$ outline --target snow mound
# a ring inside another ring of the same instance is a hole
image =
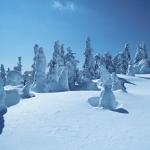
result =
[[[20,95],[19,95],[17,90],[16,89],[12,89],[10,90],[6,90],[6,94],[5,103],[7,107],[9,107],[17,104],[18,102],[19,104],[20,99]]]
[[[93,107],[98,107],[99,105],[99,97],[92,97],[88,99],[88,103]]]

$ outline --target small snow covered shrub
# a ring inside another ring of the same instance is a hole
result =
[[[31,86],[30,82],[27,82],[25,86],[24,86],[22,90],[22,94],[21,97],[24,98],[28,98],[35,97],[35,95],[31,93]]]
[[[100,107],[101,107],[112,110],[116,109],[118,105],[118,102],[117,102],[115,97],[112,91],[112,81],[110,73],[108,72],[104,66],[101,66],[101,76],[102,80],[101,80],[103,88],[101,94],[100,93],[99,103]]]
[[[104,89],[102,91],[100,95],[100,100],[99,98],[100,104],[100,106],[107,109],[113,110],[117,108],[118,104],[118,102],[116,100],[115,96],[112,91],[111,88],[111,83],[109,84],[110,83],[104,85]]]

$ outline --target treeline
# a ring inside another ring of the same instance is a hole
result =
[[[33,90],[37,92],[50,92],[61,91],[81,89],[94,89],[96,88],[92,81],[94,79],[99,79],[101,76],[101,66],[105,67],[109,73],[125,74],[134,76],[136,72],[137,73],[150,73],[150,60],[147,52],[146,45],[143,43],[138,46],[135,56],[133,59],[131,57],[129,44],[125,44],[125,46],[121,52],[119,52],[114,58],[108,51],[104,55],[100,54],[100,53],[94,56],[90,38],[88,37],[85,44],[84,56],[85,56],[84,64],[82,69],[79,69],[78,66],[79,61],[76,59],[75,54],[69,46],[65,51],[63,44],[60,44],[58,40],[54,44],[54,49],[52,57],[47,63],[45,54],[43,48],[36,44],[35,43],[34,50],[34,55],[32,67],[31,71],[22,72],[22,58],[18,56],[18,61],[17,65],[12,69],[8,68],[6,72],[3,64],[1,65],[0,74],[3,81],[5,86],[6,85],[30,84]],[[48,71],[46,70],[48,66]]]

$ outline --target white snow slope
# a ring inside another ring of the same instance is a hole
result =
[[[136,86],[132,85],[127,86],[128,93],[124,93],[120,91],[116,91],[115,93],[117,101],[123,104],[123,107],[129,111],[129,114],[123,114],[90,106],[88,102],[88,98],[95,96],[99,96],[101,92],[95,91],[84,91],[66,92],[43,94],[36,94],[36,97],[27,100],[23,100],[18,104],[9,108],[8,113],[4,116],[5,120],[5,127],[3,131],[2,135],[0,135],[0,150],[150,150],[150,93],[149,88],[150,84],[150,80],[142,78],[136,77],[128,77],[124,76],[124,77],[137,84]]]

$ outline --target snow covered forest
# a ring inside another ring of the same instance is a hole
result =
[[[93,90],[97,88],[92,81],[95,79],[101,79],[101,68],[106,68],[110,74],[124,74],[132,76],[136,74],[143,74],[150,73],[150,59],[146,47],[144,43],[139,44],[136,51],[135,57],[131,58],[130,50],[130,46],[126,43],[121,52],[119,52],[114,58],[108,51],[104,54],[99,53],[94,56],[94,51],[91,45],[91,41],[89,37],[88,37],[85,44],[85,49],[83,52],[85,57],[84,64],[82,64],[83,68],[78,68],[78,64],[80,63],[80,60],[76,60],[75,53],[69,46],[65,51],[64,44],[60,44],[59,40],[54,43],[54,48],[53,55],[51,59],[47,60],[43,48],[36,44],[34,46],[34,55],[32,67],[32,70],[22,71],[23,66],[22,63],[22,56],[18,57],[18,61],[17,65],[13,68],[6,69],[2,63],[0,71],[1,78],[4,84],[4,86],[8,85],[12,85],[14,86],[22,84],[23,85],[31,88],[33,91],[41,93],[46,92],[55,92],[73,90]]]
[[[108,120],[112,120],[114,116],[114,124],[111,128],[118,128],[122,118],[125,119],[120,125],[127,131],[127,137],[131,136],[131,138],[126,141],[126,146],[118,150],[125,150],[132,137],[137,138],[133,144],[138,147],[139,135],[132,133],[130,127],[132,127],[132,119],[138,124],[136,128],[140,127],[138,118],[131,113],[130,110],[134,110],[133,106],[137,104],[137,111],[142,105],[142,102],[135,102],[139,94],[142,93],[139,97],[144,99],[143,103],[146,103],[149,97],[147,89],[150,71],[150,58],[145,44],[143,43],[139,44],[134,57],[132,58],[129,44],[125,44],[121,51],[113,57],[108,51],[104,54],[99,53],[95,55],[92,46],[90,37],[88,37],[85,42],[85,48],[83,52],[85,58],[81,68],[78,67],[81,62],[76,58],[76,54],[69,46],[66,50],[63,43],[62,45],[58,40],[54,44],[54,51],[51,59],[46,60],[46,54],[44,53],[44,49],[37,44],[34,45],[33,51],[34,53],[33,64],[31,64],[31,70],[27,70],[23,71],[23,56],[19,56],[17,64],[14,68],[5,68],[4,64],[1,64],[0,73],[0,134],[1,134],[5,125],[4,114],[6,115],[6,129],[0,138],[3,143],[2,145],[0,141],[0,149],[7,150],[9,147],[5,141],[12,132],[14,122],[14,128],[20,126],[16,138],[15,134],[11,135],[13,139],[11,144],[15,142],[15,137],[20,148],[22,144],[25,144],[23,140],[19,142],[20,137],[26,138],[33,142],[37,131],[43,138],[44,142],[48,146],[49,140],[44,136],[49,136],[48,132],[43,135],[47,130],[54,136],[50,142],[52,145],[47,147],[58,150],[58,142],[62,146],[64,150],[70,149],[75,150],[87,150],[86,144],[93,150],[93,145],[89,145],[92,138],[96,140],[92,142],[96,145],[95,150],[99,149],[98,141],[100,136],[92,137],[97,134],[95,128],[104,128],[109,131],[110,123]],[[101,134],[105,134],[111,141],[111,136],[115,134],[116,139],[125,137],[111,130],[108,135],[106,131]],[[40,144],[35,145],[30,142],[24,149],[28,148],[35,149],[39,146],[41,150]],[[114,113],[131,115],[129,122],[123,116],[115,116]],[[69,137],[73,140],[74,138],[77,143],[66,145]],[[97,115],[94,113],[102,110],[110,110],[106,114],[102,111],[102,115]],[[116,150],[115,146],[109,145],[101,149],[109,149]],[[141,134],[142,138],[149,128],[145,128]],[[91,131],[85,126],[84,122],[89,123],[89,127]],[[146,141],[142,141],[145,145],[146,149],[149,147]],[[90,109],[85,107],[85,101],[87,101]],[[105,136],[101,140],[107,145]],[[144,108],[147,113],[149,109],[145,104]],[[62,137],[66,137],[63,142],[59,141]],[[122,147],[124,145],[120,141],[118,146]],[[88,117],[92,120],[92,124],[88,122]],[[103,120],[104,125],[100,122],[99,117]],[[25,129],[26,133],[31,133],[30,137],[23,131]],[[36,123],[34,128],[34,122],[39,122],[39,127]],[[107,122],[105,116],[109,116]],[[77,136],[74,130],[76,130],[79,136]],[[149,112],[144,115],[148,117]],[[17,148],[14,145],[12,150]],[[83,139],[83,143],[78,141]],[[137,114],[141,113],[139,110]],[[82,119],[78,120],[80,116]],[[99,121],[94,123],[97,119]],[[127,122],[129,125],[125,126]],[[79,128],[81,133],[78,132]],[[65,104],[68,107],[64,107]],[[147,137],[150,137],[148,133]],[[77,145],[74,148],[73,145]],[[30,99],[29,101],[24,101]],[[126,99],[129,101],[124,101]],[[33,117],[34,115],[38,117]],[[14,116],[15,122],[13,119]]]
[[[129,45],[125,43],[123,50],[113,57],[108,51],[104,54],[98,54],[94,55],[94,51],[91,44],[91,39],[88,37],[85,42],[85,49],[83,53],[85,57],[84,63],[82,68],[77,68],[80,61],[76,59],[75,54],[69,46],[65,51],[64,45],[57,41],[54,44],[54,49],[53,54],[51,59],[47,61],[46,56],[42,47],[37,44],[35,44],[33,49],[34,53],[33,63],[31,66],[33,70],[28,70],[23,72],[22,57],[18,57],[18,61],[17,66],[14,66],[14,68],[8,68],[7,71],[2,63],[0,70],[1,94],[1,109],[5,109],[4,100],[5,94],[4,87],[12,86],[15,87],[19,86],[20,90],[18,96],[22,98],[29,98],[35,96],[33,92],[40,93],[59,92],[66,91],[89,90],[98,90],[107,85],[107,91],[109,88],[114,91],[120,89],[125,92],[127,92],[126,88],[124,84],[129,82],[124,80],[117,77],[117,74],[122,74],[130,76],[135,76],[135,74],[146,74],[150,73],[150,58],[147,51],[146,46],[144,43],[139,44],[136,51],[135,57],[131,59],[130,49]],[[106,107],[107,108],[110,102],[109,101]],[[98,83],[94,81],[98,79]],[[111,105],[111,110],[113,107]],[[17,90],[15,93],[17,94]]]

